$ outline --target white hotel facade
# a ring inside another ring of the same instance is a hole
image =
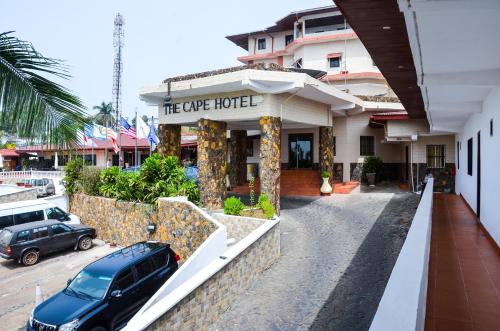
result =
[[[400,181],[417,189],[418,177],[422,178],[424,170],[428,167],[434,168],[442,190],[453,190],[454,140],[452,135],[436,132],[431,135],[426,119],[410,119],[399,101],[357,36],[345,21],[337,7],[331,6],[291,13],[265,30],[234,35],[226,37],[247,52],[237,59],[245,66],[170,78],[160,84],[143,88],[140,93],[142,99],[158,108],[163,154],[178,154],[180,126],[198,127],[198,164],[200,168],[200,186],[209,196],[205,201],[209,205],[220,206],[225,193],[222,164],[230,159],[233,185],[244,184],[248,164],[253,164],[258,170],[262,190],[279,201],[280,190],[295,169],[308,170],[316,176],[317,195],[319,192],[319,171],[329,170],[337,183],[360,179],[354,170],[369,155],[380,156],[385,164],[380,178]],[[172,99],[172,104],[163,103],[168,94]]]

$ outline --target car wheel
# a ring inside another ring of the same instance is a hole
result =
[[[84,237],[79,240],[78,247],[81,250],[88,250],[92,245],[92,241],[91,237],[85,236],[87,237]]]
[[[39,259],[39,252],[35,250],[29,250],[25,252],[22,257],[22,262],[25,266],[29,266],[33,265],[37,263]]]

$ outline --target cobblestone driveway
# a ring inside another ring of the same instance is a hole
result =
[[[418,197],[409,193],[385,188],[351,195],[337,195],[325,198],[292,198],[282,199],[281,246],[281,259],[263,274],[259,280],[226,312],[212,329],[221,330],[368,330],[391,271],[401,247],[418,204]]]

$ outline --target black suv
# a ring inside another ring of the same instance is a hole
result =
[[[155,242],[141,242],[117,251],[88,265],[73,278],[65,289],[46,300],[34,309],[27,324],[27,331],[52,331],[61,330],[70,331],[83,330],[97,331],[116,330],[122,328],[130,319],[178,268],[179,256],[166,244]]]
[[[12,259],[22,263],[27,266],[36,264],[39,260],[40,256],[54,252],[70,248],[84,250],[89,249],[92,245],[92,241],[96,236],[96,230],[79,224],[72,225],[64,224],[57,220],[47,220],[28,223],[7,227],[0,232],[0,256],[6,259]]]

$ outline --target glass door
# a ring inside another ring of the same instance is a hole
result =
[[[313,163],[313,134],[289,134],[289,168],[308,168],[312,167]]]

